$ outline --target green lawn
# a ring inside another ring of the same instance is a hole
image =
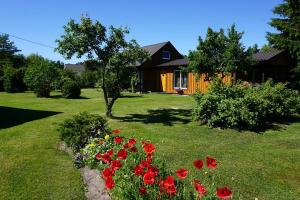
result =
[[[232,130],[225,130],[211,129],[203,126],[199,126],[191,120],[190,111],[193,105],[193,98],[184,96],[156,94],[148,94],[141,96],[128,95],[118,100],[114,107],[114,119],[109,121],[112,127],[122,129],[124,135],[129,137],[134,136],[138,138],[149,139],[157,146],[156,156],[163,157],[167,162],[167,166],[171,169],[176,169],[180,167],[191,169],[194,158],[202,158],[206,155],[210,155],[218,159],[218,168],[216,172],[219,178],[216,179],[218,185],[227,184],[233,189],[235,199],[283,199],[299,199],[300,193],[300,122],[296,122],[289,125],[285,125],[278,129],[268,130],[262,134],[250,132],[239,132]],[[58,150],[59,139],[56,129],[57,123],[81,111],[104,114],[104,105],[100,93],[95,90],[83,90],[82,96],[86,98],[74,100],[61,99],[58,93],[53,94],[55,98],[36,98],[33,93],[14,94],[0,93],[0,135],[0,199],[84,199],[84,190],[79,171],[73,167],[71,159],[65,154]]]

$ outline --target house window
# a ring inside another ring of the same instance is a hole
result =
[[[166,60],[170,60],[170,52],[168,51],[162,51],[162,59]]]
[[[188,81],[188,74],[186,72],[178,71],[180,70],[175,70],[173,74],[174,80],[174,88],[187,89]]]

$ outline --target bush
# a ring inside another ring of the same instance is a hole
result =
[[[48,60],[38,55],[30,55],[29,57],[28,55],[28,60],[29,66],[26,72],[24,80],[25,80],[26,85],[36,93],[38,97],[48,97],[50,96],[50,92],[52,91],[55,80],[59,77],[59,69],[60,65],[59,63]]]
[[[97,77],[97,72],[89,71],[84,71],[81,75],[80,79],[81,87],[86,88],[94,88],[98,80]]]
[[[63,83],[62,88],[62,96],[66,98],[79,98],[81,93],[81,89],[79,84],[75,81],[68,79],[70,80],[67,80]]]
[[[65,81],[72,80],[78,82],[80,82],[80,77],[76,74],[77,73],[69,69],[62,69],[60,70],[59,71],[59,78],[55,80],[53,85],[54,85],[55,90],[62,90],[63,85]]]
[[[23,80],[25,75],[26,68],[19,68],[17,69],[10,66],[6,66],[4,69],[3,82],[4,91],[12,93],[17,92],[22,92],[26,90],[26,86]]]
[[[71,118],[64,121],[63,123],[59,124],[59,126],[58,130],[60,134],[60,138],[69,146],[76,152],[78,151],[86,145],[90,139],[107,133],[109,132],[109,130],[107,122],[103,117],[96,115],[89,114],[85,112],[77,115],[75,115]]]
[[[207,94],[199,94],[195,95],[196,105],[193,111],[193,115],[194,119],[211,127],[232,128],[255,130],[260,129],[270,123],[283,120],[288,116],[299,113],[300,104],[300,100],[298,92],[286,88],[285,84],[279,83],[275,84],[271,81],[267,81],[266,83],[255,87],[251,86],[245,86],[241,84],[231,85],[226,85],[219,82],[221,81],[215,81],[211,86]]]

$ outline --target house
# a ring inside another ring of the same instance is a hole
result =
[[[75,64],[65,64],[64,67],[65,70],[69,70],[74,72],[78,75],[80,76],[85,70],[85,68],[83,64],[82,63],[79,63]]]
[[[248,73],[245,77],[240,77],[240,78],[248,81],[254,83],[259,83],[264,82],[268,79],[271,78],[276,82],[287,82],[292,79],[291,78],[292,74],[291,71],[296,65],[296,63],[289,55],[287,50],[281,50],[271,49],[270,51],[266,52],[260,52],[256,53],[253,55],[253,59],[256,63],[249,68]]]
[[[183,94],[193,94],[197,92],[195,91],[205,92],[210,82],[204,81],[204,76],[199,76],[199,79],[196,79],[196,76],[192,73],[187,73],[182,71],[181,68],[187,67],[188,63],[187,59],[169,42],[165,42],[146,46],[143,47],[149,54],[151,58],[143,63],[137,64],[137,68],[139,77],[139,86],[141,91],[146,92],[150,91],[154,92],[176,93],[181,90]],[[231,82],[231,76],[226,76],[224,82]]]

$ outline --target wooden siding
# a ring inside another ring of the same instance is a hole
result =
[[[195,75],[192,73],[188,73],[188,85],[187,89],[184,89],[183,92],[185,94],[194,94],[197,92],[205,93],[207,91],[209,84],[209,82],[208,81],[204,81],[205,77],[204,75],[198,77],[200,78],[197,81]],[[163,83],[158,84],[160,85],[160,88],[159,88],[161,92],[172,93],[177,93],[177,92],[174,88],[173,83],[174,85],[173,76],[173,70],[162,70],[161,69],[160,74],[166,74],[166,91],[163,91],[161,86],[162,84]],[[231,83],[231,79],[232,79],[231,75],[229,75],[224,78],[224,82],[227,83]]]

